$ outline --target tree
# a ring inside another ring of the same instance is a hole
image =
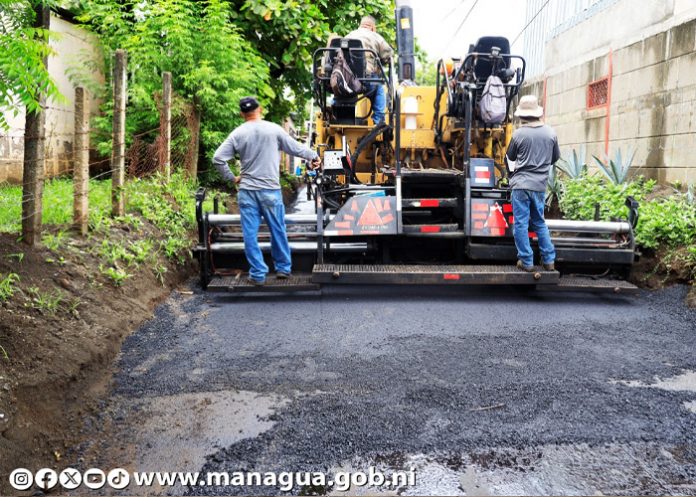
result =
[[[27,112],[32,113],[40,110],[39,96],[43,94],[46,98],[57,98],[61,95],[43,63],[43,59],[52,53],[48,43],[49,35],[47,30],[33,26],[36,16],[34,8],[39,1],[0,0],[0,110],[0,129],[7,129],[8,125],[6,113],[9,112],[16,116],[25,108]]]
[[[129,135],[156,128],[158,124],[157,96],[161,88],[161,74],[165,71],[171,72],[174,95],[174,112],[192,112],[200,126],[200,136],[203,147],[210,154],[239,121],[238,101],[243,95],[256,94],[265,102],[274,96],[269,83],[269,72],[262,58],[229,21],[228,5],[221,0],[208,0],[200,2],[193,0],[128,0],[117,2],[110,0],[88,0],[81,20],[88,23],[99,35],[107,50],[107,61],[114,49],[121,48],[127,50],[129,63],[129,103],[127,117],[127,130]],[[96,126],[109,130],[112,104],[106,93],[105,116],[95,121]],[[104,140],[98,145],[103,152],[110,149],[110,142]]]

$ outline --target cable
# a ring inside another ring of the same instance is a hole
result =
[[[470,16],[472,12],[478,3],[479,0],[475,0],[462,21],[445,47],[443,51],[444,53],[448,50],[452,43],[455,39]]]
[[[514,45],[518,40],[520,37],[532,23],[540,14],[544,9],[550,2],[550,0],[546,0],[546,1],[542,6],[532,18],[525,26],[515,38],[511,44],[510,43],[510,47],[514,46]]]

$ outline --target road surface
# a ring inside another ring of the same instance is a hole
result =
[[[327,288],[321,296],[234,298],[201,293],[192,282],[193,294],[175,292],[157,311],[155,317],[125,341],[111,396],[96,427],[101,432],[86,458],[104,468],[121,466],[140,471],[311,471],[365,470],[373,465],[387,472],[415,467],[417,485],[395,489],[351,489],[351,493],[395,492],[403,494],[696,494],[696,313],[684,307],[684,286],[632,297],[580,294],[553,295],[498,288]],[[257,494],[278,493],[278,488],[187,486],[170,488],[129,488],[126,493]],[[340,495],[336,488],[293,488],[292,493],[332,492]]]

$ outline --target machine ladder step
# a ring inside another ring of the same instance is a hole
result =
[[[248,282],[246,274],[238,274],[240,275],[224,276],[214,276],[207,287],[207,291],[216,292],[247,293],[288,293],[316,291],[320,290],[320,285],[311,281],[312,277],[308,274],[293,275],[287,279],[276,279],[274,275],[269,275],[264,286],[257,286]]]
[[[558,271],[545,271],[540,268],[536,271],[531,273],[522,271],[511,265],[356,265],[334,264],[316,264],[313,269],[312,276],[312,281],[316,283],[408,285],[416,284],[479,285],[557,285],[560,277]]]

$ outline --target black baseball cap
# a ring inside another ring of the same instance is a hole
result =
[[[247,113],[257,109],[260,105],[256,98],[250,96],[248,97],[243,97],[239,103],[240,109],[242,113]]]

